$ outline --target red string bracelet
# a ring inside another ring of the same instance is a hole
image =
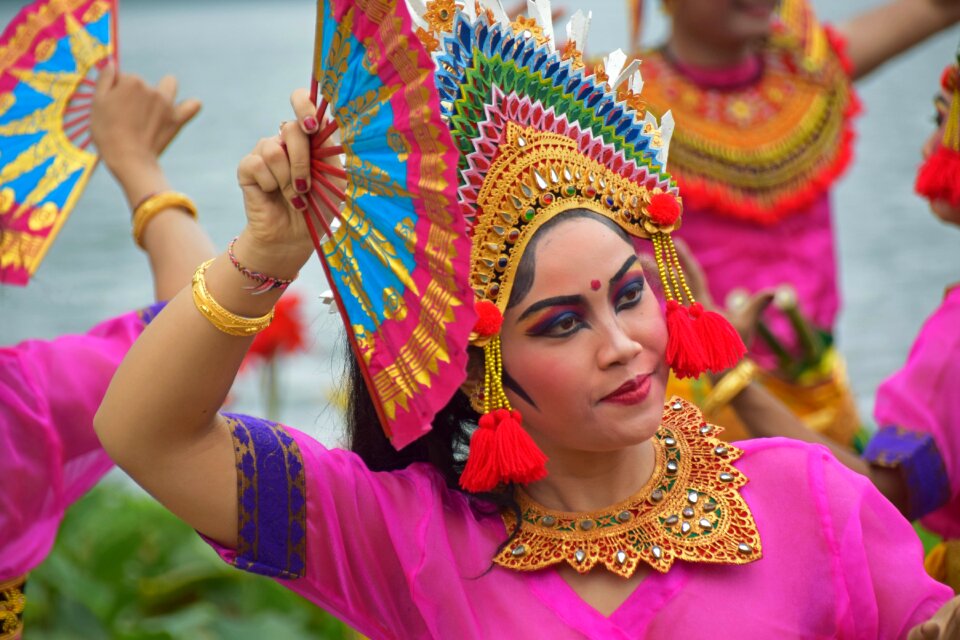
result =
[[[239,237],[235,237],[228,245],[228,256],[233,266],[245,277],[258,283],[257,285],[244,287],[245,290],[250,290],[253,295],[261,294],[276,289],[283,291],[292,283],[295,278],[291,279],[283,279],[275,278],[259,272],[251,270],[241,264],[234,254],[234,247]]]

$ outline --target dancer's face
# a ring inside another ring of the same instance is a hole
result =
[[[504,371],[507,377],[506,392],[511,404],[522,412],[525,427],[548,456],[557,450],[607,452],[640,443],[654,435],[660,421],[668,371],[664,356],[667,342],[666,322],[632,245],[605,224],[593,218],[570,218],[550,227],[532,248],[535,254],[534,278],[529,291],[506,311],[501,333]]]
[[[924,161],[930,157],[941,143],[943,137],[947,119],[949,115],[950,103],[952,97],[948,92],[943,92],[935,98],[937,128],[925,142],[922,148]],[[930,208],[936,216],[944,222],[960,226],[960,209],[943,200],[930,201]]]
[[[773,15],[779,0],[665,0],[666,7],[672,17],[674,30],[680,30],[702,42],[726,47],[741,46],[752,41],[763,39],[770,35]]]

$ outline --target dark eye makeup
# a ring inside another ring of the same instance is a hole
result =
[[[645,280],[641,271],[635,274],[630,274],[616,292],[613,298],[613,303],[617,312],[634,307],[641,301],[645,286]]]
[[[528,330],[528,335],[548,337],[566,337],[573,334],[585,325],[579,309],[570,307],[556,308]]]
[[[567,337],[588,326],[583,317],[582,305],[567,305],[555,307],[527,331],[528,335],[558,338]],[[617,312],[628,310],[639,304],[642,299],[645,286],[645,281],[642,272],[624,275],[624,280],[617,289],[612,299],[612,303]]]

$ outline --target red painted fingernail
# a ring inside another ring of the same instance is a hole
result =
[[[306,202],[299,196],[294,196],[291,200],[291,202],[295,208],[300,209],[304,209],[306,206]]]
[[[309,131],[314,131],[318,128],[318,124],[317,119],[311,116],[304,119],[304,124],[305,128]]]
[[[308,190],[308,186],[306,180],[301,178],[299,178],[294,181],[296,191],[305,192]]]

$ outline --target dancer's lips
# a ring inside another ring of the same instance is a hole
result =
[[[636,404],[643,401],[648,395],[650,391],[652,378],[652,374],[641,374],[623,384],[613,392],[604,397],[601,401],[627,405]]]

